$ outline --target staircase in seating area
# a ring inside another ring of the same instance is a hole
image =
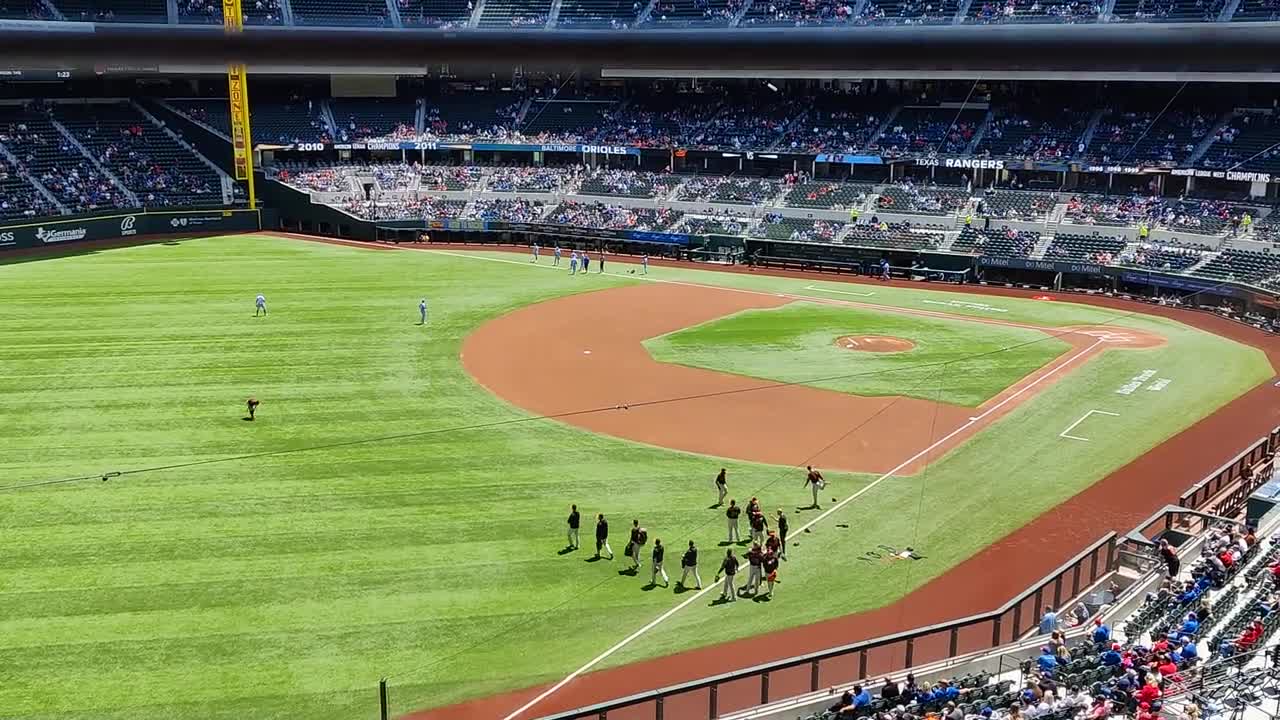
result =
[[[886,116],[883,122],[879,125],[866,144],[859,151],[866,152],[870,144],[878,140],[890,126],[902,109],[901,104],[893,108]]]
[[[1048,233],[1041,235],[1036,244],[1028,255],[1029,259],[1042,260],[1045,253],[1055,237],[1054,234]]]
[[[1193,274],[1203,266],[1220,256],[1218,252],[1209,252],[1204,254],[1203,259],[1191,266],[1183,270],[1180,274]]]

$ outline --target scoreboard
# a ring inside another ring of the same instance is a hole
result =
[[[64,68],[0,68],[0,81],[19,82],[64,82],[87,75],[83,72]]]

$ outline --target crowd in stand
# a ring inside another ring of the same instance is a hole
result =
[[[1131,257],[1120,257],[1122,263],[1159,270],[1178,271],[1188,268],[1205,258],[1205,250],[1201,247],[1181,245],[1167,243],[1163,244],[1154,244],[1143,242],[1136,247]]]
[[[527,223],[539,221],[547,209],[545,204],[539,201],[520,199],[495,199],[477,200],[474,204],[472,210],[466,214],[468,218]]]
[[[277,178],[281,181],[299,188],[316,192],[343,193],[349,192],[351,188],[348,178],[354,168],[345,168],[325,167],[309,169],[303,168],[284,167],[278,171]]]
[[[547,218],[549,222],[571,226],[646,231],[658,231],[667,230],[674,226],[683,215],[680,211],[663,208],[637,208],[612,205],[600,202],[588,203],[565,201],[556,207]]]
[[[453,219],[461,216],[466,203],[462,201],[450,200],[429,196],[424,197],[368,200],[356,199],[347,201],[342,207],[358,217],[372,220]]]
[[[40,183],[54,194],[67,209],[74,213],[88,212],[103,209],[122,208],[130,205],[126,195],[107,178],[100,173],[86,158],[48,167],[39,176]]]
[[[184,18],[192,18],[211,23],[221,23],[223,19],[222,12],[222,3],[215,0],[181,0],[178,4],[178,13]],[[283,20],[282,12],[279,0],[253,0],[244,3],[244,11],[249,21],[258,24],[281,24]]]
[[[552,192],[573,184],[585,169],[581,166],[565,167],[511,167],[495,169],[488,178],[488,190],[496,192]]]
[[[886,130],[882,136],[876,140],[874,145],[882,155],[890,157],[905,155],[936,153],[953,155],[964,153],[978,128],[976,123],[958,120],[954,122],[947,120],[924,120],[918,124],[910,127],[898,124]]]
[[[685,180],[678,190],[678,199],[688,201],[709,201],[723,203],[754,205],[762,204],[776,195],[779,191],[779,185],[774,181],[758,178],[749,178],[700,175]]]
[[[116,136],[105,145],[99,158],[100,162],[110,166],[114,174],[148,206],[158,205],[185,204],[186,199],[207,195],[210,200],[222,191],[210,184],[208,176],[184,172],[172,165],[153,158],[146,137],[146,130],[140,125],[118,128]],[[99,131],[91,128],[86,131],[90,137]]]
[[[381,164],[372,167],[373,176],[379,187],[385,190],[394,190],[407,189],[413,186],[417,171],[417,166],[405,163]]]

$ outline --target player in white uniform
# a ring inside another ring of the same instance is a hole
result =
[[[427,302],[424,297],[420,302],[419,306],[419,310],[421,319],[420,324],[425,326],[427,321],[428,308],[427,307]]]
[[[558,267],[560,266],[561,254],[561,250],[558,245],[555,245],[553,253],[553,266]]]
[[[264,316],[268,315],[264,295],[258,294],[255,300],[255,317],[259,316],[259,311]]]
[[[574,250],[571,255],[569,266],[570,268],[571,275],[576,275],[578,269],[579,259],[578,254],[576,250]]]
[[[539,260],[540,246],[536,243],[532,243],[532,262],[537,263]]]

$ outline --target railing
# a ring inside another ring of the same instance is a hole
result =
[[[1114,570],[1117,560],[1118,535],[1111,532],[1000,608],[990,612],[722,674],[552,715],[543,720],[607,719],[610,713],[624,711],[627,718],[646,717],[662,720],[669,707],[674,716],[716,718],[721,714],[855,679],[891,673],[1010,643],[1037,624],[1046,607],[1059,607]]]
[[[1216,471],[1181,495],[1177,504],[1192,509],[1201,509],[1205,503],[1216,496],[1229,486],[1244,477],[1245,471],[1265,459],[1280,440],[1280,427],[1268,434],[1226,463]]]

